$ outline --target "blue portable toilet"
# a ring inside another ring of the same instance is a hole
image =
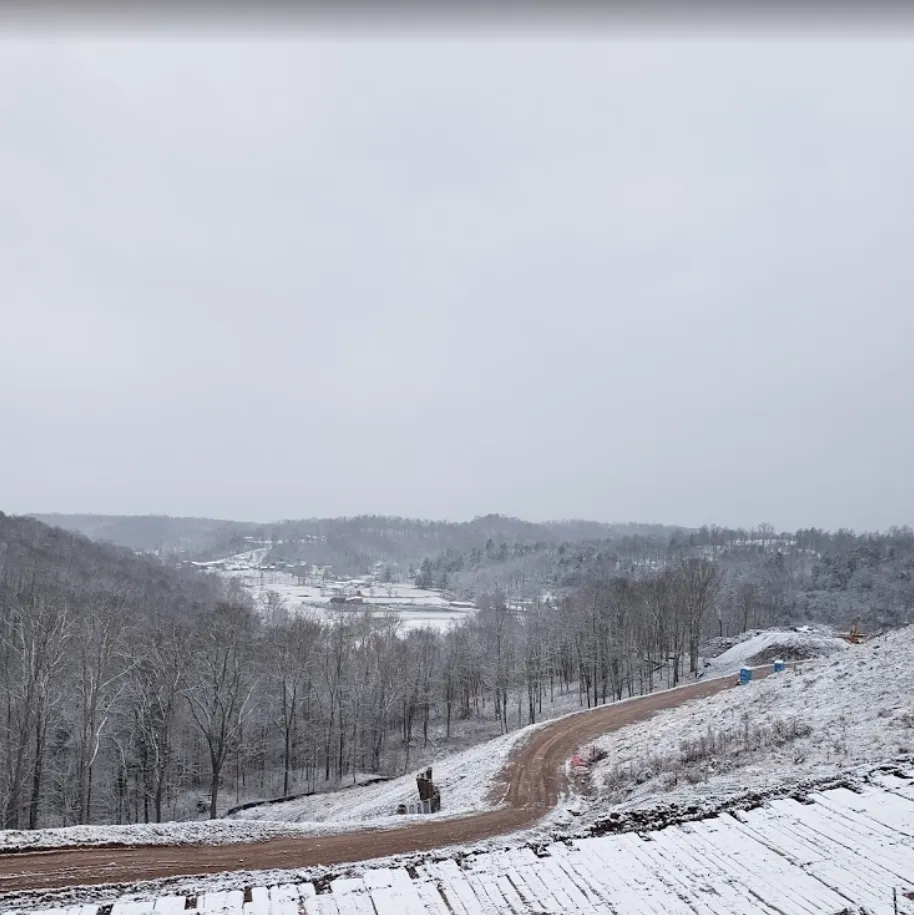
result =
[[[744,685],[748,683],[752,680],[752,669],[747,667],[742,667],[739,672],[739,684]]]
[[[784,671],[786,666],[784,661],[780,659],[776,659],[774,662],[774,671],[775,673]]]

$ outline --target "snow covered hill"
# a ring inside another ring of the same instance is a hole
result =
[[[416,800],[415,774],[410,774],[382,784],[315,795],[290,802],[248,809],[238,814],[240,818],[265,822],[283,820],[291,822],[344,823],[362,822],[390,816],[398,804]],[[547,722],[541,722],[436,762],[434,766],[435,782],[441,787],[445,805],[442,816],[487,809],[490,784],[500,770],[513,747]],[[761,663],[754,658],[781,655],[790,660],[797,658],[813,658],[846,651],[848,643],[826,631],[769,630],[750,634],[711,662],[704,675],[707,679],[736,671],[746,663]]]
[[[804,663],[784,672],[702,700],[693,701],[606,736],[597,743],[607,756],[593,766],[591,778],[594,794],[590,805],[595,813],[619,804],[629,807],[657,800],[708,798],[820,778],[864,764],[895,758],[914,752],[914,627],[909,627],[860,645],[842,647],[830,658]],[[739,644],[716,660],[721,666],[748,658],[774,639],[767,634]],[[832,647],[823,639],[822,651]]]
[[[773,676],[668,710],[607,735],[597,743],[609,754],[591,769],[592,794],[567,800],[533,830],[474,845],[311,872],[234,873],[210,877],[177,878],[134,888],[117,900],[115,887],[65,891],[56,902],[73,908],[46,910],[46,915],[95,915],[104,902],[116,902],[110,915],[155,915],[181,911],[208,915],[341,915],[352,912],[479,913],[489,912],[692,913],[804,912],[815,915],[855,911],[886,915],[914,912],[914,735],[914,626],[857,646],[835,646],[814,633],[798,633],[797,650],[836,651]],[[255,834],[332,831],[386,822],[385,812],[416,788],[412,776],[389,783],[292,802],[283,813],[311,822],[275,822],[275,809],[262,808],[262,820],[173,825],[211,830],[225,842],[235,829]],[[491,782],[517,741],[532,731],[525,729],[437,764],[435,775],[448,785],[452,802],[465,809],[483,809]],[[737,665],[778,642],[771,632],[744,640],[723,664]],[[0,906],[21,915],[39,900],[8,896]],[[831,780],[812,789],[793,791],[791,785]]]
[[[236,816],[247,820],[328,823],[370,825],[403,825],[404,817],[394,815],[399,803],[416,803],[417,793],[415,772],[382,783],[313,795],[292,801],[252,808],[239,812]],[[440,816],[453,816],[490,808],[488,797],[490,785],[505,763],[513,748],[537,729],[551,722],[545,721],[536,725],[515,731],[446,758],[433,765],[433,780],[441,790],[444,803]]]
[[[788,661],[809,660],[842,652],[848,649],[849,643],[831,630],[806,627],[800,629],[776,629],[747,632],[722,653],[707,662],[706,676],[717,676],[738,670],[742,666],[754,666],[772,662],[777,659]]]

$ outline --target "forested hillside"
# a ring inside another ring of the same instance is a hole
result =
[[[85,514],[33,514],[35,519],[49,525],[80,533],[97,542],[105,542],[139,551],[158,553],[162,555],[177,554],[199,557],[211,558],[210,554],[225,555],[244,548],[244,536],[261,531],[261,525],[204,518],[177,518],[166,516],[146,515],[124,516]]]
[[[473,536],[487,535],[464,550],[449,546],[422,564],[419,575],[449,576],[448,588],[473,587],[478,612],[466,622],[443,632],[425,629],[403,632],[395,616],[374,618],[353,608],[319,618],[291,613],[260,614],[247,594],[199,571],[185,571],[27,519],[0,519],[0,811],[7,827],[181,819],[220,814],[236,802],[346,783],[361,773],[401,774],[441,753],[578,705],[587,706],[658,688],[702,672],[701,646],[714,636],[733,636],[748,628],[813,620],[844,626],[856,615],[869,627],[908,623],[914,607],[914,534],[908,528],[867,536],[811,530],[783,536],[764,526],[751,532],[709,528],[663,536],[620,536],[583,542],[498,540],[505,518],[476,525]],[[535,576],[541,589],[530,601],[516,601],[518,575]],[[366,537],[364,518],[355,527]],[[385,543],[396,541],[384,526]]]
[[[810,529],[778,534],[767,524],[749,530],[712,527],[649,536],[630,535],[580,542],[523,544],[489,540],[484,546],[462,551],[452,549],[423,559],[416,583],[423,587],[446,588],[465,598],[500,590],[510,598],[532,598],[545,593],[560,595],[579,588],[596,568],[620,577],[637,579],[652,575],[680,556],[712,559],[721,572],[721,613],[733,615],[732,624],[746,628],[812,619],[844,626],[856,616],[869,626],[898,625],[906,621],[914,606],[914,533],[908,526],[870,535]]]
[[[215,577],[172,571],[158,562],[137,557],[127,549],[96,544],[86,538],[30,519],[0,515],[0,824],[10,828],[47,822],[88,822],[94,810],[106,809],[112,778],[111,760],[129,751],[118,731],[128,722],[150,734],[150,742],[142,752],[159,756],[147,765],[152,773],[165,764],[152,736],[169,714],[158,691],[169,674],[167,666],[158,665],[168,644],[177,634],[191,632],[224,595],[225,584]]]
[[[390,567],[390,576],[403,581],[418,572],[420,586],[440,588],[469,600],[500,590],[510,599],[532,599],[545,593],[558,594],[580,585],[582,576],[594,564],[613,570],[613,574],[630,577],[661,568],[671,553],[712,558],[725,570],[724,591],[728,607],[741,606],[744,620],[762,618],[781,623],[810,618],[844,623],[856,616],[874,625],[894,625],[911,608],[914,585],[914,538],[909,527],[873,534],[811,529],[778,534],[769,524],[746,530],[710,526],[691,530],[660,525],[610,524],[577,520],[535,523],[493,514],[458,523],[375,516],[278,522],[270,525],[187,518],[82,515],[78,516],[42,516],[92,537],[171,558],[215,559],[249,549],[252,542],[269,546],[265,564],[331,566],[337,575],[362,575],[378,562]]]
[[[397,620],[347,612],[325,621],[299,615],[277,626],[257,614],[246,595],[222,593],[219,583],[199,573],[179,578],[165,566],[26,519],[4,518],[0,528],[3,648],[0,700],[3,704],[0,802],[6,827],[192,818],[220,813],[237,800],[339,784],[361,772],[401,773],[427,759],[431,751],[500,733],[571,704],[589,705],[678,680],[688,668],[696,669],[698,638],[720,582],[712,564],[686,559],[654,581],[629,582],[612,576],[608,566],[594,567],[558,605],[541,601],[521,611],[509,607],[501,591],[480,597],[477,617],[444,633],[424,629],[401,634]]]
[[[535,523],[493,514],[463,522],[432,521],[384,516],[364,516],[324,519],[285,520],[267,524],[159,516],[36,515],[37,519],[82,533],[91,538],[175,558],[202,560],[218,559],[243,550],[253,541],[272,545],[269,561],[333,566],[339,574],[359,574],[377,562],[398,564],[405,572],[411,566],[417,567],[424,557],[449,550],[466,551],[482,546],[489,540],[528,547],[639,534],[667,538],[679,529],[662,525],[612,524],[575,520]]]

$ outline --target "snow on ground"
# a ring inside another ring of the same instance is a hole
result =
[[[414,802],[416,797],[415,773],[384,783],[314,795],[285,803],[252,808],[238,813],[237,817],[265,822],[278,820],[346,823],[371,820],[390,815],[399,803]],[[442,816],[487,809],[488,788],[516,742],[544,724],[540,723],[532,728],[525,728],[434,763],[434,780],[441,789],[444,806]],[[716,676],[738,670],[750,657],[774,646],[792,649],[793,655],[810,656],[846,648],[848,643],[840,639],[815,633],[776,630],[753,635],[726,653],[715,667],[709,668],[704,677]]]
[[[397,614],[405,630],[428,626],[443,629],[463,620],[477,612],[473,605],[455,606],[437,591],[417,588],[410,583],[385,583],[368,580],[338,580],[315,575],[307,582],[284,569],[263,564],[270,548],[259,548],[209,562],[197,562],[193,565],[241,582],[259,603],[270,590],[278,593],[285,601],[290,613],[310,613],[322,619],[333,619],[338,612],[368,612],[375,616]],[[330,603],[333,597],[361,598],[361,603],[343,604]]]
[[[604,814],[612,803],[628,807],[662,797],[664,801],[726,796],[750,788],[763,790],[776,785],[822,777],[859,765],[898,757],[914,749],[914,691],[910,682],[914,668],[914,626],[847,649],[830,658],[799,664],[792,669],[706,699],[695,700],[603,737],[596,743],[608,755],[593,766],[591,780],[597,799],[592,810]],[[752,652],[762,640],[745,641]]]
[[[317,794],[282,803],[269,804],[240,811],[231,818],[203,821],[148,824],[81,826],[33,830],[0,830],[0,851],[19,848],[51,848],[77,845],[120,844],[222,844],[257,841],[280,836],[317,835],[371,828],[396,827],[417,819],[446,818],[492,808],[491,795],[493,783],[513,749],[537,730],[566,715],[583,714],[589,710],[576,707],[577,693],[573,691],[557,699],[551,715],[538,722],[433,761],[433,777],[443,796],[441,813],[410,816],[394,814],[398,804],[417,801],[416,773],[428,763],[421,757],[409,774],[384,782]]]
[[[736,671],[742,666],[753,666],[771,662],[779,658],[786,661],[803,660],[826,656],[847,650],[850,644],[829,629],[804,627],[800,629],[784,629],[756,630],[746,633],[724,652],[708,662],[705,676],[717,676]]]
[[[118,844],[128,845],[171,845],[228,844],[239,842],[251,842],[289,835],[317,835],[344,831],[345,827],[333,827],[316,824],[256,823],[221,819],[198,822],[170,822],[155,824],[73,826],[32,830],[0,830],[0,852],[22,849],[57,848],[72,846]]]
[[[225,558],[207,561],[191,561],[190,565],[199,568],[212,571],[227,570],[240,571],[258,566],[270,551],[270,547],[258,547]]]
[[[402,824],[404,817],[394,815],[399,803],[417,803],[416,771],[390,781],[308,796],[292,801],[239,811],[236,817],[260,821],[286,820],[292,822],[338,823],[379,824],[379,818],[394,816],[395,824]],[[463,752],[451,755],[433,764],[433,781],[440,788],[442,799],[442,814],[424,815],[424,819],[458,815],[491,808],[488,798],[492,782],[505,764],[514,746],[548,722],[544,721],[486,742]]]
[[[610,734],[598,742],[608,756],[594,766],[591,779],[598,799],[571,799],[581,825],[614,811],[652,803],[656,798],[690,800],[733,796],[750,787],[762,788],[826,776],[843,769],[898,756],[914,746],[914,709],[909,676],[914,667],[914,626],[850,649],[831,659],[808,662],[774,677],[654,715],[650,720]],[[395,815],[397,804],[416,801],[415,773],[426,761],[417,757],[415,772],[387,782],[314,795],[293,801],[250,808],[229,819],[202,822],[74,827],[28,831],[0,831],[0,849],[110,843],[183,844],[245,842],[285,835],[318,835],[362,828],[397,826],[414,818]],[[491,786],[514,746],[554,717],[433,762],[435,782],[442,788],[443,810],[435,817],[448,817],[489,808]],[[718,668],[738,668],[750,655],[784,637],[786,633],[762,633],[740,643],[716,660]],[[827,649],[836,647],[820,634],[787,632],[792,644]],[[548,821],[551,826],[568,817],[568,804],[562,805]]]
[[[283,837],[315,837],[365,829],[366,823],[358,820],[333,822],[299,821],[264,818],[233,818],[191,822],[172,822],[149,824],[74,826],[33,830],[0,830],[0,855],[5,851],[99,845],[216,845],[254,842]],[[411,822],[428,819],[428,815],[397,815],[385,810],[385,815],[374,816],[369,824],[372,828],[401,827]],[[435,817],[452,816],[466,812],[447,809]],[[417,795],[414,782],[410,801],[414,802]]]
[[[815,736],[790,743],[774,751],[761,750],[711,772],[697,763],[688,768],[677,763],[682,734],[705,734],[709,722],[741,723],[742,707],[726,712],[728,702],[752,703],[752,713],[761,726],[773,718],[790,717],[785,708],[766,698],[774,687],[770,679],[708,700],[699,700],[608,736],[601,743],[610,754],[594,771],[594,781],[604,801],[647,801],[651,792],[679,789],[682,794],[701,795],[737,791],[748,776],[762,783],[775,782],[787,772],[810,775],[842,765],[894,755],[884,718],[876,729],[881,741],[859,748],[868,737],[858,738],[853,730],[846,739],[853,752],[833,755],[822,765],[820,757],[828,752],[827,745],[819,746],[804,769],[794,762],[795,754],[816,740]],[[316,835],[372,827],[398,826],[414,818],[394,815],[398,804],[416,801],[415,775],[429,757],[422,755],[409,774],[386,782],[318,794],[279,804],[250,808],[224,820],[120,826],[91,826],[29,831],[0,831],[0,849],[109,843],[182,844],[248,842],[284,835]],[[514,746],[555,717],[547,717],[537,724],[485,742],[467,750],[432,761],[434,779],[443,794],[442,818],[488,809],[492,784]],[[840,660],[867,658],[876,664],[882,641],[856,647]],[[578,714],[585,710],[574,708],[576,694],[569,693],[551,712]],[[768,633],[741,642],[750,652],[772,641]],[[887,637],[887,646],[896,638],[914,662],[910,635]],[[906,686],[900,666],[889,690],[902,690]],[[807,646],[820,636],[787,633]],[[782,680],[790,690],[799,675],[788,671]],[[755,705],[768,702],[770,714],[765,719]],[[644,768],[645,754],[650,754],[657,772]],[[726,666],[737,669],[745,660],[741,654]],[[586,815],[588,820],[607,809],[604,803]],[[606,776],[615,784],[612,793],[602,787]],[[568,812],[565,804],[558,813],[559,821]],[[828,709],[826,689],[820,707]],[[789,696],[796,699],[801,691],[795,688]],[[768,769],[773,759],[778,769]]]
[[[556,816],[529,831],[464,848],[308,872],[233,873],[204,878],[182,878],[130,888],[110,915],[155,915],[175,911],[227,915],[338,915],[353,913],[581,912],[586,913],[794,913],[830,915],[847,910],[883,915],[914,914],[914,832],[914,770],[909,763],[891,773],[873,771],[873,763],[911,753],[914,742],[914,697],[909,678],[914,666],[914,626],[707,699],[696,700],[605,736],[598,742],[610,755],[593,769],[597,792],[584,816],[565,816],[570,828],[556,842]],[[413,775],[393,782],[290,802],[285,815],[310,818],[308,823],[271,822],[275,807],[255,811],[260,820],[173,825],[195,842],[207,831],[231,839],[356,828],[416,793]],[[524,729],[435,765],[435,776],[454,805],[444,814],[483,807],[490,782],[515,743],[533,729]],[[60,898],[86,909],[56,910],[52,915],[96,915],[95,902],[112,901],[112,887],[69,890]],[[812,790],[799,799],[787,796],[793,783],[846,775],[845,787]],[[93,831],[99,841],[118,841],[118,831],[138,827],[93,827],[67,832],[65,845]],[[36,906],[25,896],[0,901],[0,910]],[[608,811],[632,819],[621,829],[606,829]],[[679,810],[667,827],[655,811],[679,803]],[[170,827],[139,827],[163,836],[152,841],[174,842]],[[382,817],[371,824],[402,823],[414,818]],[[726,798],[743,795],[726,810]],[[255,886],[248,903],[242,891]]]
[[[490,808],[489,796],[493,782],[515,746],[550,721],[545,720],[448,757],[434,764],[433,776],[442,793],[442,811],[437,815],[396,815],[396,809],[399,803],[415,803],[418,797],[415,778],[417,770],[390,781],[314,795],[283,803],[266,805],[242,811],[231,818],[198,822],[180,822],[115,826],[76,826],[57,829],[25,830],[0,830],[0,849],[58,847],[90,844],[221,844],[258,841],[276,836],[329,834],[361,829],[368,825],[378,828],[402,826],[413,821],[447,818]]]
[[[53,915],[97,915],[100,903],[113,902],[112,915],[214,915],[443,915],[505,912],[598,915],[731,915],[800,913],[818,915],[857,912],[879,915],[914,915],[914,769],[897,775],[879,776],[856,792],[843,788],[811,794],[806,798],[773,800],[762,806],[646,832],[630,832],[534,846],[491,848],[484,851],[375,861],[326,873],[279,872],[241,873],[171,882],[171,887],[131,887],[127,896],[94,886],[57,895],[68,906],[49,910],[49,900],[30,904],[28,898],[6,900],[0,907]]]

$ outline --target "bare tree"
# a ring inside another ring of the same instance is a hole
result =
[[[145,821],[149,821],[148,804],[152,799],[155,822],[162,822],[164,796],[172,762],[175,723],[179,713],[182,693],[185,686],[190,657],[189,634],[185,628],[173,623],[165,628],[161,628],[144,638],[140,646],[141,658],[134,672],[132,687],[132,695],[141,751],[144,780],[143,804]]]
[[[709,560],[694,557],[681,560],[678,569],[678,580],[680,595],[687,623],[690,673],[698,673],[698,650],[703,619],[715,600],[720,589],[722,574],[720,567]]]
[[[125,607],[120,599],[111,598],[84,612],[79,619],[76,642],[78,671],[75,686],[79,720],[77,736],[78,746],[79,824],[90,823],[90,812],[93,768],[99,751],[102,732],[108,724],[111,710],[116,704],[123,689],[123,677],[136,662],[122,652],[122,637],[125,626]]]
[[[19,828],[27,781],[31,775],[31,794],[28,807],[30,828],[36,827],[42,780],[48,719],[51,708],[56,701],[56,690],[70,632],[69,620],[65,605],[50,601],[34,586],[30,586],[13,605],[0,614],[0,638],[5,646],[4,671],[8,678],[6,716],[4,731],[9,757],[6,780],[7,788],[2,820],[6,828]]]
[[[283,796],[289,795],[290,779],[301,703],[311,691],[317,652],[321,635],[321,626],[316,621],[299,617],[276,631],[271,648],[271,683],[278,696],[278,712],[283,741],[282,766],[283,770]]]
[[[251,670],[252,651],[254,639],[254,621],[249,610],[235,604],[221,603],[201,620],[201,630],[192,657],[192,666],[184,693],[187,699],[192,717],[204,738],[209,752],[210,776],[210,818],[217,817],[220,778],[228,753],[237,747],[243,722],[250,710],[250,702],[255,682]]]

